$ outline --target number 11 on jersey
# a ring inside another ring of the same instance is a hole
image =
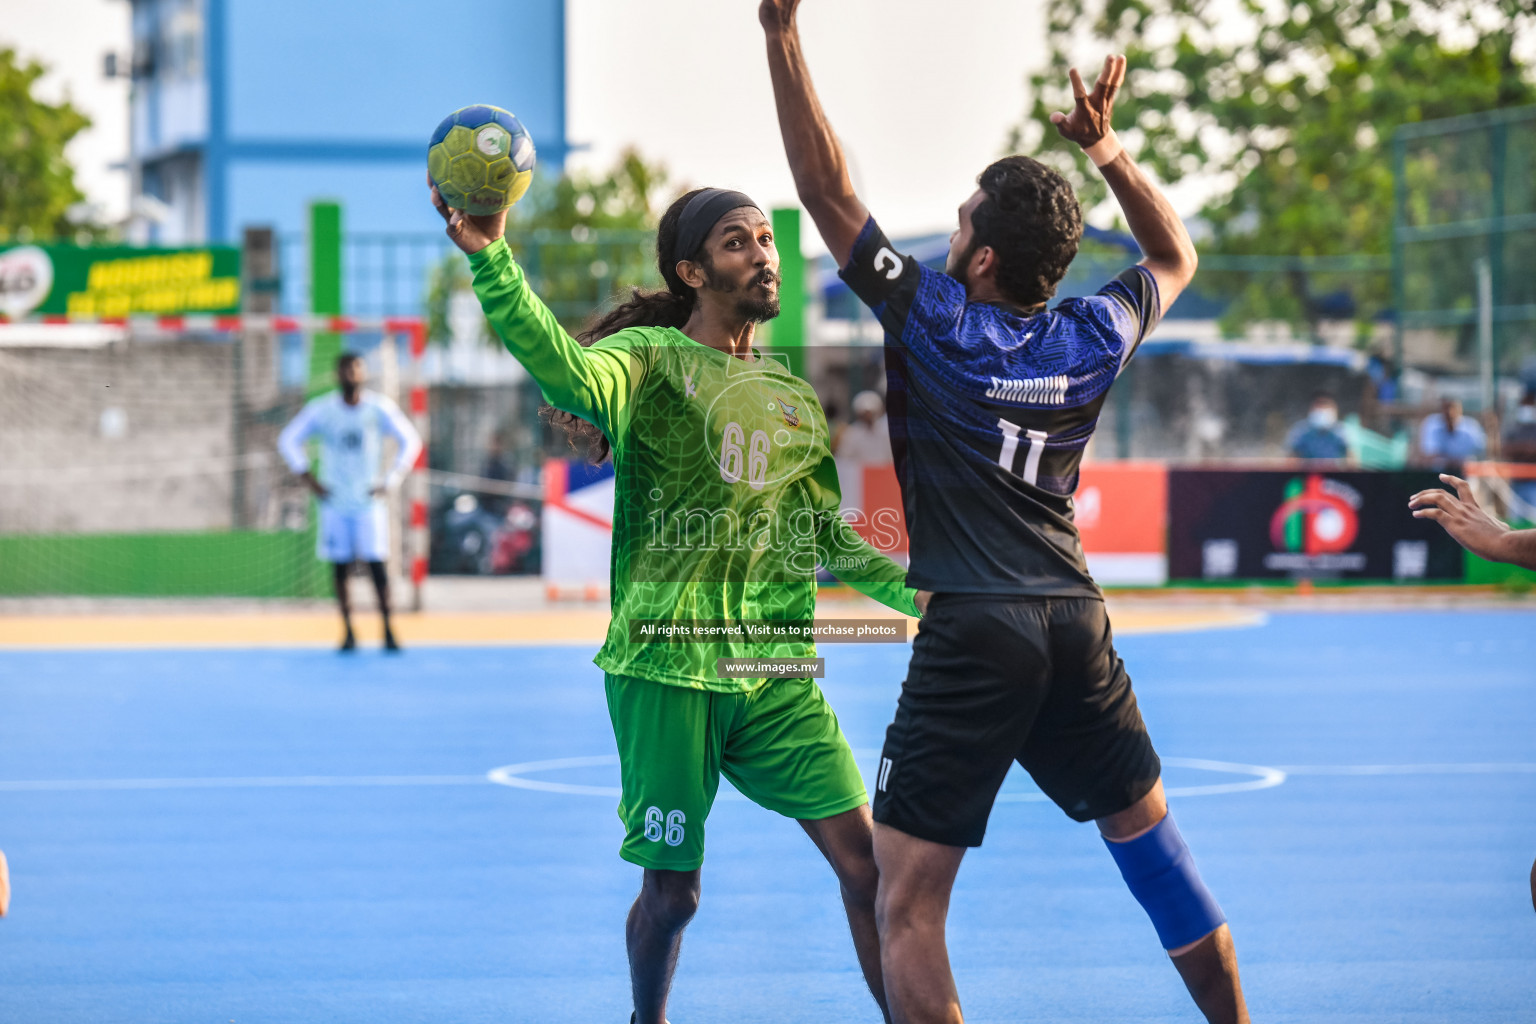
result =
[[[1034,430],[1025,430],[1018,425],[1000,418],[997,423],[1003,435],[998,464],[1008,472],[1013,473],[1021,430],[1027,439],[1028,447],[1022,477],[1025,482],[1031,485],[1037,484],[1040,461],[1048,435],[1046,431]]]

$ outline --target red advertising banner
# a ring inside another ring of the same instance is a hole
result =
[[[1075,498],[1076,510],[1075,521],[1087,552],[1161,554],[1165,551],[1168,475],[1166,467],[1156,462],[1119,461],[1083,464]]]
[[[908,551],[909,541],[905,527],[902,500],[893,464],[863,466],[863,500],[860,517],[853,522],[854,529],[868,542],[886,553]]]
[[[1168,472],[1162,464],[1156,462],[1120,461],[1084,464],[1075,498],[1077,523],[1092,574],[1099,583],[1110,585],[1161,585],[1167,579],[1166,544]],[[861,509],[851,525],[869,542],[885,552],[906,552],[908,548],[900,492],[893,465],[863,466]]]
[[[1167,581],[1166,549],[1168,470],[1159,462],[1126,461],[1084,463],[1075,497],[1075,518],[1092,576],[1102,585],[1139,586],[1160,586]]]

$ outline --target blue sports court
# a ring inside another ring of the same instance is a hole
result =
[[[15,902],[0,926],[0,1022],[626,1022],[629,1008],[622,922],[640,873],[618,859],[617,772],[601,683],[588,646],[416,648],[401,658],[311,650],[9,650],[0,656],[0,846],[11,860]],[[1487,611],[1275,612],[1251,628],[1125,636],[1121,641],[1181,827],[1231,921],[1255,1020],[1318,1024],[1536,1021],[1536,922],[1527,881],[1536,849],[1536,615]],[[966,858],[952,907],[950,947],[968,1021],[1191,1021],[1199,1018],[1091,826],[1075,825],[1015,773],[993,815],[986,845]],[[873,1021],[830,871],[798,828],[723,790],[708,826],[703,905],[687,936],[669,1015],[674,1022]],[[871,775],[908,648],[828,645],[826,691]]]

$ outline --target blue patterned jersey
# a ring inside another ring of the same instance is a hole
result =
[[[1161,316],[1156,281],[1142,266],[1130,267],[1094,296],[1062,300],[1055,308],[1027,311],[992,303],[968,302],[961,283],[897,252],[870,218],[840,275],[877,316],[884,327],[890,435],[911,547],[910,586],[931,591],[1088,597],[1100,593],[1087,568],[1072,513],[1080,462],[1111,384]]]

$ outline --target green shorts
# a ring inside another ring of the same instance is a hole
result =
[[[846,812],[868,801],[863,780],[835,714],[812,679],[772,679],[745,693],[723,693],[692,689],[610,674],[605,677],[606,694],[621,761],[622,796],[618,812],[627,830],[620,857],[647,868],[686,871],[701,867],[704,850],[704,824],[714,802],[722,772],[741,793],[761,806],[795,819],[815,820]]]

